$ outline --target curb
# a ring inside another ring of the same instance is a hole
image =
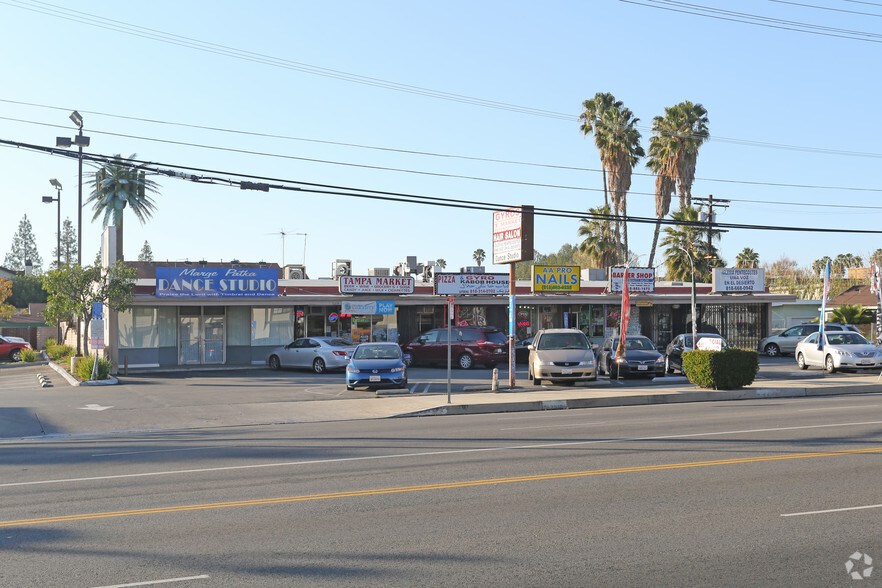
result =
[[[119,381],[116,377],[112,376],[105,380],[80,381],[75,378],[66,370],[62,367],[49,360],[48,365],[58,373],[72,386],[99,386],[114,385],[119,383]]]

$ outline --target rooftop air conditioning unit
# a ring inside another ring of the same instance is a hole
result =
[[[390,276],[391,271],[390,268],[368,268],[368,276]]]
[[[485,274],[485,266],[466,266],[461,268],[461,273],[480,274]]]
[[[344,259],[337,259],[332,262],[332,277],[337,278],[341,276],[346,276],[351,275],[352,271],[352,261]]]
[[[296,279],[308,279],[304,265],[298,264],[294,264],[290,265],[286,265],[284,268],[284,273],[285,279],[291,280]]]

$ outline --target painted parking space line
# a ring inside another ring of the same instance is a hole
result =
[[[112,585],[97,587],[95,588],[125,588],[141,586],[148,586],[178,582],[202,579],[208,579],[209,575],[197,575],[199,576],[194,576],[148,581]]]

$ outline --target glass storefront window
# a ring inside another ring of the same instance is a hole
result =
[[[229,345],[240,346],[247,346],[251,344],[251,309],[248,307],[227,307],[227,340]]]
[[[251,332],[251,344],[256,346],[271,345],[283,345],[292,341],[294,337],[294,307],[253,307],[252,311]]]
[[[120,349],[141,348],[157,348],[159,344],[159,332],[157,320],[157,307],[135,307],[126,311],[118,313],[119,345]]]

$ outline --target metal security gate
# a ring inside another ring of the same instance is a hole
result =
[[[766,319],[762,304],[746,304],[721,305],[715,304],[701,304],[699,312],[701,323],[711,325],[716,328],[731,346],[746,349],[756,349],[760,339],[767,330]]]

